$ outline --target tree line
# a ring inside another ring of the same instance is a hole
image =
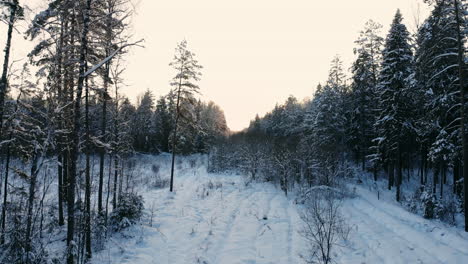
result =
[[[466,215],[468,198],[465,194],[467,189],[466,172],[467,166],[466,127],[466,103],[465,92],[467,85],[466,47],[468,22],[466,1],[426,1],[432,8],[430,15],[418,28],[415,34],[410,33],[404,23],[401,13],[397,11],[386,37],[382,37],[380,24],[371,20],[367,22],[355,42],[355,59],[350,69],[351,74],[348,78],[339,55],[332,60],[328,80],[323,84],[319,84],[312,99],[300,102],[292,96],[264,116],[255,118],[247,129],[230,137],[224,144],[213,149],[210,170],[240,169],[255,179],[260,177],[280,183],[285,192],[293,186],[335,185],[337,180],[351,175],[350,162],[356,164],[376,181],[383,177],[388,180],[387,188],[395,191],[395,200],[404,203],[401,188],[406,181],[417,181],[419,185],[417,199],[421,203],[424,216],[429,218],[446,217],[448,209]],[[444,203],[447,192],[455,194],[448,205]],[[230,148],[236,151],[230,152],[225,150]],[[468,232],[468,221],[464,224]]]

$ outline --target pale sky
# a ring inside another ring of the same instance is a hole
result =
[[[238,0],[234,1],[218,0],[134,0],[138,2],[132,30],[135,39],[145,38],[145,48],[134,48],[127,57],[126,87],[122,91],[133,100],[148,88],[157,96],[165,94],[170,90],[169,83],[174,73],[168,65],[173,57],[176,44],[185,38],[191,50],[195,52],[200,63],[204,68],[200,84],[203,100],[211,100],[221,106],[225,113],[229,127],[235,131],[245,128],[257,113],[262,115],[273,108],[276,103],[282,103],[291,94],[300,99],[311,97],[317,84],[326,80],[331,59],[338,53],[344,61],[347,70],[350,66],[354,57],[353,52],[354,42],[367,20],[372,19],[384,25],[383,36],[387,34],[388,29],[397,8],[400,8],[410,31],[414,31],[416,14],[420,3],[420,21],[426,17],[428,8],[421,0],[339,0],[331,1],[297,0]],[[24,59],[31,46],[21,37],[15,37],[13,45],[12,60]],[[0,44],[3,50],[5,39],[5,24],[0,24]],[[19,0],[35,8],[46,0]],[[2,52],[0,62],[4,63]]]

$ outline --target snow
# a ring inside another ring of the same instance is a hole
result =
[[[246,187],[242,177],[233,175],[208,175],[200,170],[176,178],[176,192],[172,195],[167,189],[150,191],[144,194],[147,209],[155,208],[154,226],[143,225],[134,227],[127,232],[135,236],[127,241],[121,237],[110,242],[109,247],[94,258],[95,263],[251,263],[300,263],[298,246],[302,238],[298,235],[299,219],[296,207],[278,190],[274,186],[267,184],[252,184]],[[112,262],[108,262],[108,256],[112,256]],[[113,243],[120,245],[116,248]]]
[[[251,183],[247,185],[241,175],[209,174],[200,162],[192,169],[186,161],[186,166],[180,166],[176,173],[174,193],[169,193],[167,189],[153,189],[144,190],[146,216],[141,223],[113,236],[103,251],[94,253],[93,263],[172,263],[238,264],[267,263],[305,263],[300,255],[307,255],[308,246],[300,233],[303,224],[300,215],[301,206],[294,203],[294,197],[286,197],[280,189],[269,183]],[[356,194],[355,198],[347,198],[343,203],[342,211],[352,229],[348,241],[343,241],[343,247],[333,250],[336,263],[468,263],[468,237],[461,229],[447,226],[439,222],[427,220],[406,210],[397,204],[377,199],[375,192],[368,190],[361,185],[351,185]],[[154,216],[151,224],[151,210]],[[166,163],[161,168],[167,168]]]
[[[338,263],[456,263],[468,263],[468,239],[462,230],[448,227],[436,221],[430,221],[409,212],[397,205],[377,199],[377,195],[361,187],[356,187],[358,198],[345,201],[343,208],[344,215],[349,219],[349,223],[354,227],[350,240],[351,246],[345,249]]]

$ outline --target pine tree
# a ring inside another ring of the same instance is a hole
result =
[[[175,77],[172,80],[171,84],[174,88],[176,96],[176,105],[172,141],[172,159],[171,170],[170,191],[173,192],[174,178],[174,170],[177,141],[177,133],[179,122],[183,112],[181,106],[184,101],[190,104],[194,104],[189,100],[192,100],[194,94],[199,92],[199,88],[196,83],[201,75],[200,70],[202,67],[195,58],[195,54],[187,49],[187,41],[184,40],[177,45],[176,52],[173,60],[170,64],[174,69],[177,72]]]

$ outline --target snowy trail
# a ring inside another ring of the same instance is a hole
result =
[[[339,263],[468,263],[468,241],[457,229],[444,227],[441,223],[424,219],[407,211],[396,205],[377,200],[374,194],[363,188],[358,188],[358,198],[347,200],[343,205],[343,211],[353,228],[350,240],[352,246],[343,250]]]
[[[152,228],[147,223],[133,227],[126,232],[126,237],[115,237],[108,244],[108,248],[95,256],[94,263],[158,263],[177,264],[188,263],[217,264],[275,264],[304,263],[299,254],[307,255],[307,246],[300,232],[302,224],[299,214],[300,207],[284,196],[280,190],[268,183],[255,183],[246,187],[241,176],[211,175],[201,170],[187,172],[176,179],[176,194],[170,194],[165,190],[151,190],[144,194],[146,208],[156,208]],[[335,250],[335,260],[340,263],[468,263],[468,240],[459,229],[446,227],[439,223],[427,220],[406,211],[399,206],[375,199],[374,194],[358,186],[357,190],[358,198],[344,200],[343,213],[353,228],[346,246]]]

